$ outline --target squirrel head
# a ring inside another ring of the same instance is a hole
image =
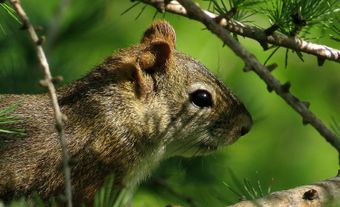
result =
[[[252,123],[252,118],[244,106],[234,94],[219,80],[210,73],[203,64],[175,50],[176,40],[176,35],[174,30],[170,24],[164,21],[157,21],[150,26],[145,32],[141,42],[147,48],[154,48],[154,58],[149,63],[155,63],[154,59],[159,60],[156,67],[152,66],[144,72],[152,71],[152,81],[148,83],[151,85],[153,97],[159,98],[159,102],[162,107],[158,108],[160,112],[165,111],[168,116],[169,122],[163,133],[163,138],[166,146],[167,156],[179,155],[184,156],[192,156],[207,153],[215,150],[219,147],[234,142],[235,140],[249,131]]]
[[[92,105],[96,102],[97,108],[91,111],[97,111],[96,117],[105,117],[101,129],[111,129],[118,136],[122,136],[135,147],[137,151],[147,152],[153,147],[164,147],[165,156],[172,156],[176,155],[189,156],[207,153],[215,150],[219,147],[231,143],[249,131],[252,123],[250,114],[236,96],[220,81],[209,72],[204,65],[175,49],[176,41],[176,34],[171,25],[165,21],[156,21],[145,31],[140,44],[119,51],[104,62],[77,84],[74,84],[65,97],[61,98],[61,103],[74,102],[79,97],[87,97],[88,102]],[[94,107],[84,106],[88,108]]]

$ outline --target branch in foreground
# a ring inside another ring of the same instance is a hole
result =
[[[218,23],[229,31],[236,34],[253,39],[257,41],[262,45],[266,43],[275,45],[306,53],[316,56],[320,61],[326,59],[340,63],[340,50],[335,49],[324,45],[315,44],[296,37],[289,37],[285,35],[277,33],[274,33],[270,35],[266,35],[265,30],[259,28],[254,26],[246,25],[240,22],[233,20],[228,20],[224,18],[220,18]],[[164,0],[137,0],[150,5],[157,9],[161,12],[167,11],[176,14],[184,16],[190,18],[186,9],[177,1],[173,0],[168,3]],[[206,10],[202,10],[206,15],[212,19],[218,19],[219,15],[213,13]]]
[[[63,165],[65,180],[65,193],[67,200],[68,207],[72,207],[71,177],[71,171],[69,165],[69,155],[67,150],[66,143],[64,135],[64,127],[63,120],[65,117],[62,113],[58,104],[56,90],[53,84],[53,80],[45,53],[41,45],[42,43],[41,39],[38,36],[34,28],[30,22],[29,19],[21,5],[20,0],[10,0],[10,2],[17,13],[23,25],[22,26],[23,29],[27,29],[29,35],[35,46],[39,63],[43,70],[44,78],[41,82],[48,90],[51,100],[54,112],[55,124],[62,150],[63,158]]]
[[[268,195],[262,198],[250,201],[242,201],[228,207],[270,207],[274,206],[281,207],[288,206],[303,207],[314,206],[312,207],[331,206],[339,206],[340,202],[340,197],[339,199],[340,191],[340,177],[337,177],[320,182],[315,184],[302,186],[295,188],[287,190],[275,192]]]
[[[334,206],[332,207],[340,206],[340,200],[339,196],[340,192],[340,179],[339,174],[337,177],[326,180],[313,184],[301,186],[287,190],[280,191],[274,192],[266,196],[254,200],[242,201],[235,204],[227,206],[228,207],[284,207],[288,206],[301,207],[313,207]],[[166,207],[181,207],[177,206],[169,205]]]

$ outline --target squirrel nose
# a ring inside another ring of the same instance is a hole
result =
[[[242,127],[240,132],[241,134],[239,135],[243,136],[249,132],[251,128],[252,127],[245,126],[247,127]],[[251,126],[250,124],[249,126]]]
[[[252,126],[252,118],[250,114],[245,108],[243,105],[244,110],[243,113],[240,114],[238,118],[240,126],[240,135],[243,136],[249,132]]]

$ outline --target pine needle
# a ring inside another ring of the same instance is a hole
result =
[[[13,113],[16,109],[18,105],[16,104],[12,104],[8,106],[0,109],[0,133],[20,135],[25,135],[25,130],[23,129],[18,129],[11,127],[11,126],[21,122],[21,120],[17,117],[11,114],[13,114]]]
[[[122,15],[126,14],[128,12],[142,2],[137,2],[130,7],[123,11],[121,14]]]

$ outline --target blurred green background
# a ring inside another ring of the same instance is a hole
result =
[[[255,123],[251,132],[234,144],[208,156],[189,159],[175,158],[165,161],[137,191],[133,200],[133,206],[141,207],[148,206],[163,206],[167,204],[178,204],[189,206],[185,201],[167,190],[167,188],[155,181],[160,179],[178,193],[191,197],[196,206],[223,206],[238,201],[239,197],[228,189],[227,184],[240,192],[244,178],[257,187],[260,182],[264,192],[269,188],[274,191],[319,181],[336,175],[338,168],[338,157],[336,151],[310,126],[302,126],[302,118],[296,113],[277,95],[266,90],[266,85],[253,73],[242,73],[243,62],[237,57],[213,35],[200,24],[182,17],[170,14],[158,14],[155,18],[164,18],[174,26],[177,34],[177,49],[199,60],[231,88],[245,104],[253,116]],[[82,1],[71,1],[62,14],[56,16],[59,0],[23,0],[23,5],[31,19],[42,35],[47,35],[46,49],[53,75],[63,75],[65,84],[81,77],[119,48],[128,47],[139,42],[144,31],[152,21],[156,10],[148,6],[136,20],[144,5],[140,4],[125,14],[120,15],[133,4],[129,1],[112,0]],[[301,62],[295,54],[289,53],[288,68],[284,67],[285,49],[281,49],[269,62],[280,65],[273,73],[282,83],[289,80],[292,85],[291,91],[298,97],[311,103],[310,109],[318,115],[327,125],[331,125],[334,118],[340,124],[340,64],[328,61],[321,67],[317,66],[316,57],[304,55],[305,62]],[[45,91],[37,83],[41,77],[32,45],[25,32],[19,30],[20,24],[8,15],[4,10],[0,8],[0,22],[2,29],[0,33],[0,93],[36,93]],[[271,51],[264,52],[257,42],[239,37],[241,43],[254,53],[261,62],[265,61]],[[339,49],[340,43],[327,38],[328,31],[324,31],[325,38],[311,40]],[[260,16],[253,17],[257,25],[269,26],[268,19]],[[51,30],[51,25],[58,25],[56,36],[50,40],[48,35]],[[207,2],[201,2],[204,6]]]

